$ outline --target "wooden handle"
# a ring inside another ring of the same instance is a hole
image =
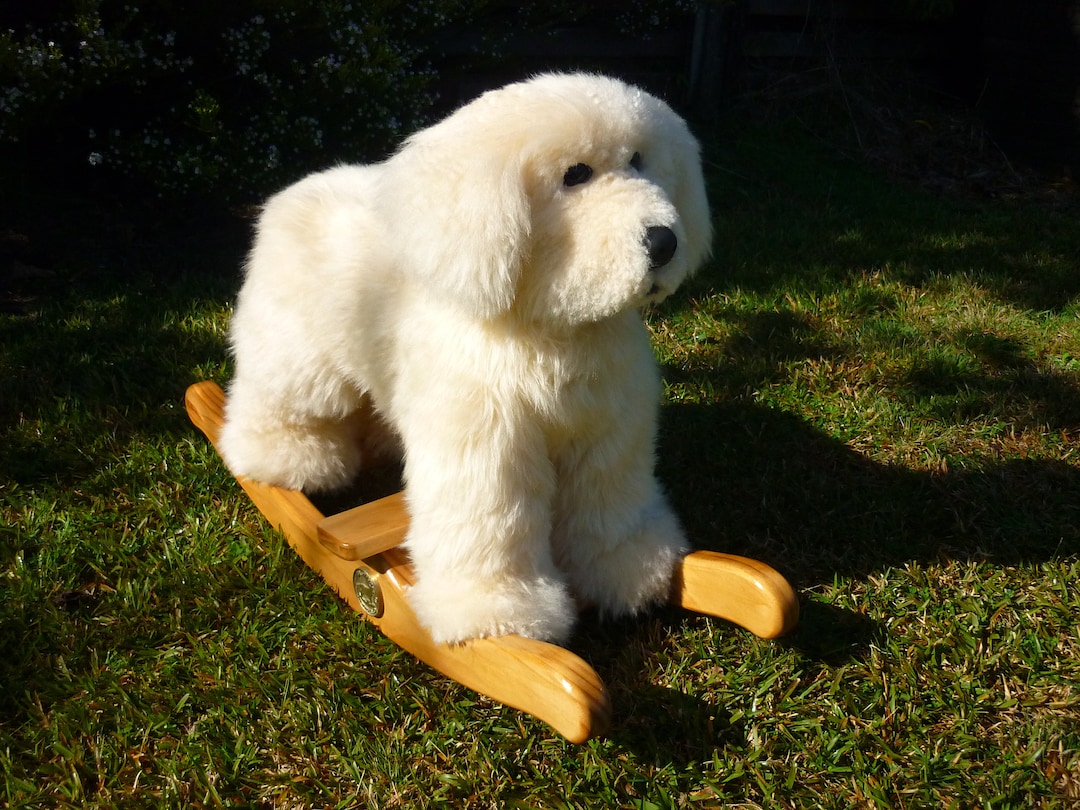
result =
[[[318,526],[320,542],[338,556],[348,560],[361,560],[394,548],[403,542],[409,522],[402,491],[394,494],[324,518]]]
[[[768,565],[749,558],[707,551],[695,551],[685,557],[673,581],[671,602],[690,610],[728,620],[763,638],[775,638],[793,630],[798,620],[799,610],[797,596],[786,579]]]
[[[491,639],[480,639],[456,645],[436,644],[419,623],[405,596],[414,578],[405,553],[397,547],[400,536],[384,551],[358,559],[353,556],[381,546],[403,533],[407,523],[400,497],[376,507],[369,503],[370,511],[381,514],[375,534],[381,537],[365,545],[362,522],[354,516],[327,518],[301,493],[238,477],[238,482],[269,521],[282,532],[303,560],[321,575],[344,600],[374,623],[388,638],[445,675],[497,701],[537,717],[575,744],[603,732],[610,722],[610,704],[605,686],[595,671],[579,657],[556,645],[512,635]],[[220,387],[209,381],[190,386],[185,401],[191,419],[216,447],[224,414],[225,396]],[[354,584],[354,574],[358,569],[375,574],[383,603],[381,616],[365,613]],[[348,539],[342,542],[335,531],[345,525]]]

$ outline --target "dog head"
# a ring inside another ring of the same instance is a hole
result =
[[[409,272],[435,294],[454,301],[475,317],[490,318],[513,312],[532,321],[566,325],[595,322],[630,308],[661,301],[706,259],[710,251],[711,227],[697,143],[683,120],[663,102],[638,89],[611,78],[582,74],[548,74],[485,94],[440,123],[411,137],[391,162],[401,170],[389,172],[408,217],[407,228],[415,236],[402,236]]]

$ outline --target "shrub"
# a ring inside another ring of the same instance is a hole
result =
[[[545,4],[519,4],[496,0],[173,0],[64,0],[39,11],[0,10],[0,150],[15,154],[15,164],[52,166],[65,175],[123,176],[165,199],[194,198],[230,203],[250,202],[310,171],[338,161],[378,159],[410,132],[428,121],[434,106],[438,42],[456,29],[483,46],[488,62],[515,31],[567,24],[593,13],[632,36],[692,9],[696,0],[654,0],[638,5],[562,0]]]
[[[205,195],[235,203],[250,199],[332,160],[377,158],[405,133],[421,123],[432,102],[431,77],[423,45],[440,26],[467,18],[483,0],[361,0],[201,2],[184,4],[155,0],[129,5],[110,0],[85,0],[68,4],[61,19],[24,22],[22,33],[11,27],[0,35],[0,144],[19,145],[33,159],[71,159],[147,183],[162,197]]]

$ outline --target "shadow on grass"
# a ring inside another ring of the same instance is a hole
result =
[[[881,643],[881,628],[865,615],[810,600],[802,604],[799,626],[786,637],[771,641],[754,640],[746,630],[714,619],[718,633],[708,631],[687,643],[702,619],[677,607],[666,607],[638,617],[602,622],[592,611],[583,616],[570,648],[593,666],[606,684],[613,709],[613,723],[605,736],[618,746],[659,767],[672,765],[681,770],[696,763],[710,762],[718,750],[748,751],[754,747],[746,719],[728,703],[746,706],[745,694],[732,701],[733,690],[744,690],[748,671],[755,671],[754,655],[768,660],[773,644],[802,658],[807,670],[838,666],[864,656],[872,643]],[[671,686],[657,684],[654,672],[657,659],[669,658],[664,668]],[[764,684],[763,691],[774,691],[775,685]]]
[[[135,435],[171,435],[188,429],[176,417],[186,386],[195,380],[195,369],[222,362],[225,354],[223,335],[210,329],[208,311],[226,306],[238,287],[240,254],[235,240],[219,235],[205,235],[210,245],[189,245],[185,250],[167,242],[132,247],[123,260],[117,258],[114,247],[102,246],[100,259],[84,255],[76,265],[66,251],[40,258],[58,267],[18,314],[0,320],[0,369],[5,375],[5,392],[0,404],[0,470],[21,487],[47,482],[72,484],[102,469],[106,446],[115,452]],[[141,252],[146,265],[134,267]]]
[[[874,463],[795,416],[753,405],[732,404],[709,406],[669,406],[663,411],[662,476],[694,546],[757,558],[779,569],[800,592],[831,584],[839,577],[863,578],[887,567],[946,559],[988,561],[1007,566],[1042,561],[1080,553],[1080,470],[1064,462],[1017,459],[995,461],[974,469],[932,473]],[[721,707],[699,702],[692,696],[632,681],[619,684],[620,700],[637,702],[645,717],[626,719],[625,743],[655,760],[679,762],[681,750],[691,760],[702,756],[701,748],[743,745],[740,728]],[[792,634],[773,643],[801,656],[811,668],[833,666],[864,658],[872,644],[882,645],[884,629],[864,614],[803,598],[799,625]],[[628,628],[628,637],[648,647],[647,628]],[[665,613],[663,620],[674,626],[687,619]]]
[[[1080,553],[1080,470],[1063,462],[1017,459],[995,461],[976,469],[931,473],[874,463],[794,416],[747,404],[708,406],[668,406],[664,411],[661,473],[692,541],[696,547],[754,557],[775,566],[803,593],[843,578],[865,578],[892,566],[949,559],[988,561],[1005,566],[1039,562]],[[867,658],[872,646],[887,647],[886,629],[865,614],[804,597],[799,624],[788,637],[758,644],[734,627],[709,637],[720,646],[665,664],[666,676],[678,684],[682,667],[691,670],[687,688],[657,686],[650,671],[678,637],[685,656],[687,632],[698,619],[672,607],[646,617],[602,623],[587,614],[572,647],[595,667],[609,687],[616,715],[609,737],[618,745],[659,766],[683,767],[712,760],[715,750],[752,750],[748,722],[723,703],[728,672],[754,664],[737,658],[748,650],[763,655],[771,644],[802,659],[801,669],[816,671]]]
[[[858,162],[839,157],[837,151],[808,136],[801,126],[791,125],[759,129],[736,127],[707,148],[709,195],[716,216],[715,263],[740,290],[771,294],[793,282],[811,288],[833,288],[868,270],[887,270],[895,280],[918,288],[940,278],[977,275],[981,286],[1000,300],[1036,312],[1060,312],[1080,297],[1080,275],[1076,271],[1076,257],[1080,251],[1080,232],[1075,228],[1077,197],[1066,193],[1055,207],[1034,201],[939,197],[909,183],[896,182]],[[708,281],[704,277],[689,283],[689,291]]]
[[[1080,470],[1062,461],[1015,458],[983,462],[968,469],[928,472],[875,463],[794,416],[755,405],[728,404],[711,406],[671,406],[665,410],[662,475],[693,542],[699,547],[760,558],[771,564],[802,588],[831,583],[835,576],[858,576],[911,561],[953,558],[994,561],[1007,565],[1038,561],[1080,552]]]
[[[727,748],[742,749],[748,745],[748,735],[743,721],[734,717],[730,710],[701,695],[660,687],[643,679],[628,690],[621,683],[613,696],[623,702],[616,720],[617,725],[609,735],[619,746],[633,751],[644,759],[660,766],[673,765],[680,771],[694,763],[711,762],[715,751]]]

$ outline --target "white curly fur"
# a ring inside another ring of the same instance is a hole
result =
[[[404,452],[406,493],[411,522],[406,542],[418,578],[408,597],[436,640],[448,642],[508,633],[559,641],[570,635],[579,599],[609,614],[634,613],[666,597],[674,567],[686,550],[684,536],[653,474],[660,377],[639,309],[673,291],[709,255],[711,230],[697,143],[682,120],[663,101],[614,79],[584,74],[548,74],[487,93],[434,126],[412,135],[395,155],[378,165],[342,166],[307,177],[270,199],[259,221],[230,332],[236,365],[222,435],[222,453],[233,472],[291,488],[322,491],[347,485],[362,463],[360,413],[373,407]],[[678,239],[674,256],[662,267],[649,258],[648,228],[669,228]],[[578,163],[592,168],[591,179],[567,187],[563,175]]]

